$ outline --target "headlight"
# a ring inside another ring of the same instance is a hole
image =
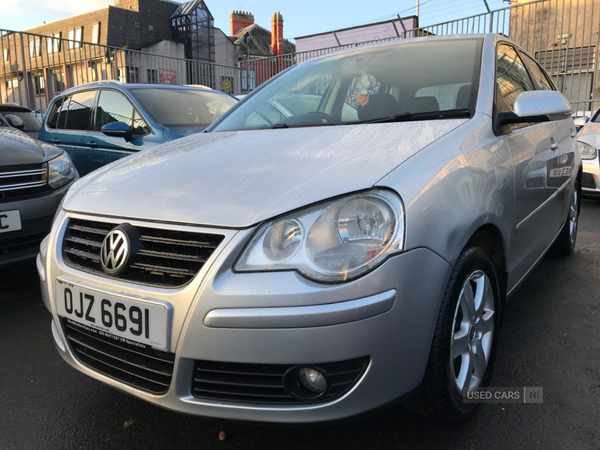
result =
[[[235,267],[238,272],[284,270],[296,270],[311,280],[325,282],[338,282],[347,281],[362,275],[378,266],[391,254],[402,251],[404,234],[404,212],[401,200],[392,192],[381,190],[373,191],[352,195],[307,208],[267,223],[261,226],[242,254]]]
[[[588,160],[595,159],[597,156],[597,149],[586,143],[579,141],[577,143],[577,148],[582,159]]]
[[[67,153],[64,152],[48,162],[48,184],[55,189],[59,188],[73,179],[75,175],[75,170],[71,160]]]

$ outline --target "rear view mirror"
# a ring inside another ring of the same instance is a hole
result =
[[[523,92],[516,98],[512,112],[500,113],[500,119],[501,125],[524,123],[546,122],[562,118],[571,114],[571,107],[569,102],[559,91],[539,90],[537,91],[529,91]]]
[[[589,122],[590,118],[588,117],[578,117],[574,119],[574,123],[577,128],[579,128],[583,127]]]
[[[105,125],[101,128],[101,132],[107,136],[116,137],[120,137],[124,138],[127,143],[132,139],[132,130],[130,126],[123,122],[112,122]]]
[[[22,130],[24,130],[25,126],[24,121],[19,117],[13,114],[6,114],[4,117],[10,126]]]

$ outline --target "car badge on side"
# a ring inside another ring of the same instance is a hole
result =
[[[130,248],[129,239],[126,233],[120,229],[114,229],[108,233],[108,234],[103,241],[101,249],[101,257],[100,259],[101,265],[105,273],[109,275],[116,275],[125,269],[130,255]]]

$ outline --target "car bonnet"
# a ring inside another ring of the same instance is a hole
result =
[[[380,179],[414,154],[466,122],[464,119],[415,122],[354,125],[205,133],[173,141],[102,168],[79,181],[71,189],[64,205],[68,211],[147,220],[229,227],[247,227],[272,217],[328,198],[371,187]]]

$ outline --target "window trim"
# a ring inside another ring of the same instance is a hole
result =
[[[504,45],[513,49],[517,55],[521,58],[520,53],[515,45],[508,41],[500,40],[496,42],[495,49],[495,61],[493,85],[494,85],[494,96],[492,116],[492,127],[495,136],[509,135],[515,130],[535,125],[539,125],[539,123],[530,124],[532,123],[517,124],[508,126],[508,130],[505,132],[499,122],[499,114],[497,106],[497,97],[498,93],[497,84],[498,54],[499,47]],[[536,90],[536,86],[524,61],[522,61],[523,65],[528,76],[534,91]]]

